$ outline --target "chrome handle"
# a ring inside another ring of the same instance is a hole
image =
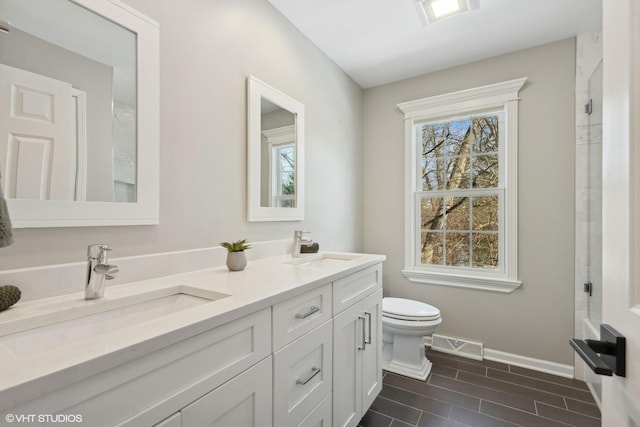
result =
[[[310,310],[306,313],[303,314],[297,313],[295,316],[296,319],[304,319],[321,310],[320,309],[320,308],[316,306],[311,306]]]
[[[303,385],[305,385],[318,374],[321,372],[321,368],[319,368],[315,366],[314,365],[311,369],[311,373],[304,379],[297,378],[296,383],[296,384]]]
[[[365,312],[365,316],[369,317],[368,318],[368,328],[369,326],[368,340],[365,340],[365,344],[372,344],[372,313],[368,312]]]
[[[362,321],[362,345],[360,346],[358,346],[358,350],[365,350],[366,342],[367,344],[365,337],[366,331],[365,316],[361,315],[358,315],[358,319],[361,319]]]

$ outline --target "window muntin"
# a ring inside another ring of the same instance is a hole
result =
[[[419,225],[420,241],[416,264],[422,266],[444,266],[469,269],[501,270],[501,240],[500,213],[503,208],[503,184],[500,178],[500,129],[503,118],[501,111],[415,125],[416,144],[420,152],[420,171],[416,175],[419,181],[416,186],[420,191],[416,192]]]

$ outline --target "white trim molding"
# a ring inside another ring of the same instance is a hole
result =
[[[516,366],[523,368],[567,378],[575,379],[573,366],[541,359],[534,358],[487,348],[483,348],[483,359]],[[424,346],[431,347],[431,336],[424,336]],[[455,353],[461,357],[468,357],[463,353]]]
[[[518,201],[517,197],[518,121],[518,108],[519,92],[526,82],[526,77],[513,80],[416,100],[398,104],[398,108],[404,113],[405,127],[405,267],[401,273],[412,282],[477,289],[496,292],[509,293],[520,287],[521,283],[518,279],[517,246],[518,217],[517,212]],[[481,269],[423,265],[418,262],[419,246],[419,221],[417,217],[418,177],[420,148],[414,130],[416,125],[423,123],[497,111],[505,116],[501,123],[500,162],[500,188],[495,189],[503,192],[503,199],[500,227],[500,241],[501,249],[498,269],[489,271]]]
[[[404,269],[401,273],[412,282],[423,283],[435,285],[477,289],[505,293],[510,293],[521,286],[521,282],[516,280],[510,280],[499,277],[490,277],[474,276],[459,274],[452,274],[428,271],[410,270]]]

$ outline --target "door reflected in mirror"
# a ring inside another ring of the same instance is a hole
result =
[[[296,208],[296,138],[295,127],[296,118],[295,114],[277,105],[262,96],[261,101],[261,187],[260,191],[261,201],[260,206],[265,207]]]
[[[136,33],[69,0],[0,0],[0,20],[9,22],[8,32],[0,32],[0,169],[4,194],[7,198],[31,200],[55,200],[135,203],[137,199],[137,116]]]
[[[304,219],[304,105],[287,95],[252,76],[248,77],[248,105],[247,135],[248,145],[248,212],[247,216],[249,221],[291,221]]]

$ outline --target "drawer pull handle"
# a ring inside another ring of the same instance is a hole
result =
[[[362,322],[362,345],[360,346],[359,344],[358,349],[359,350],[365,350],[365,349],[367,342],[365,337],[366,333],[366,327],[365,316],[361,315],[358,315],[358,319],[363,321]]]
[[[316,306],[311,306],[310,310],[306,313],[302,314],[296,314],[295,317],[297,319],[304,319],[321,310],[320,309],[320,308]]]
[[[311,370],[311,372],[306,378],[302,379],[300,379],[300,378],[296,380],[296,384],[305,385],[318,374],[321,372],[321,368],[319,368],[315,366],[313,366]]]
[[[365,340],[365,344],[372,344],[372,313],[368,312],[365,312],[365,316],[369,317],[368,318],[368,326],[369,330],[368,334],[368,338],[369,339]]]

